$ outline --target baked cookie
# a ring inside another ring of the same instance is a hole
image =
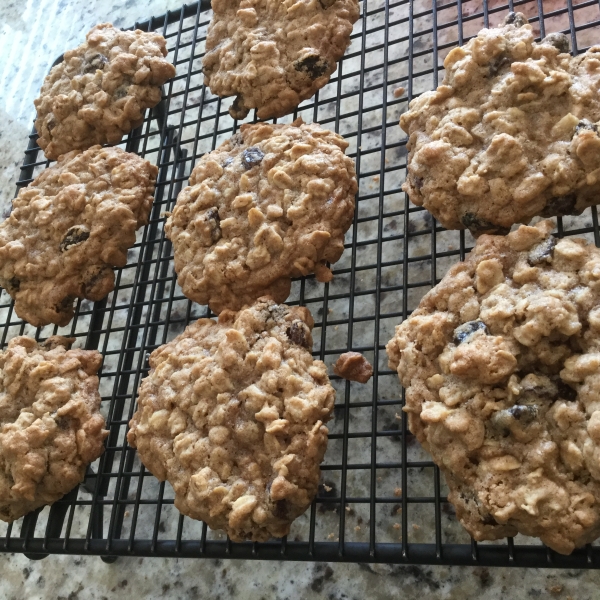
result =
[[[206,53],[203,59],[204,82],[218,97],[237,96],[229,111],[232,117],[242,119],[246,117],[250,109],[256,108],[259,119],[279,117],[292,111],[302,101],[314,95],[316,91],[326,85],[350,42],[353,25],[359,17],[359,1],[354,0],[212,0],[213,15],[206,41]]]
[[[353,160],[343,154],[348,144],[342,137],[315,124],[306,125],[299,119],[290,125],[244,124],[238,133],[214,151],[202,157],[190,176],[190,185],[179,194],[175,208],[166,223],[165,230],[174,247],[174,261],[179,284],[187,297],[201,304],[207,304],[217,313],[226,308],[237,310],[264,295],[270,295],[277,302],[283,302],[290,294],[291,278],[315,273],[318,281],[329,281],[332,275],[325,263],[338,261],[344,249],[344,235],[352,222],[357,185]]]
[[[44,505],[54,503],[83,480],[87,466],[101,455],[104,449],[103,442],[108,433],[104,428],[105,421],[99,411],[101,400],[99,393],[97,372],[102,362],[102,356],[99,352],[68,348],[74,339],[55,336],[40,344],[27,336],[11,339],[6,350],[0,352],[0,519],[10,522]]]
[[[463,47],[453,48],[444,61],[446,72],[442,85],[412,101],[408,112],[401,116],[400,125],[409,135],[408,176],[403,188],[414,204],[427,208],[447,229],[469,228],[474,235],[485,233],[506,234],[514,223],[527,223],[534,215],[557,216],[581,213],[586,207],[597,203],[600,192],[600,140],[597,123],[600,119],[600,45],[576,57],[570,56],[568,38],[560,33],[549,34],[541,43],[535,43],[531,27],[522,15],[511,13],[502,27],[483,30]]]
[[[217,321],[201,318],[171,342],[158,348],[150,357],[151,371],[140,387],[137,411],[130,423],[128,442],[137,449],[143,463],[160,481],[169,480],[175,492],[175,505],[183,514],[205,521],[212,529],[224,529],[233,541],[251,540],[261,541],[286,535],[293,520],[309,507],[317,491],[320,472],[319,466],[326,450],[328,431],[323,423],[330,418],[335,398],[324,363],[312,359],[312,317],[306,308],[278,305],[268,298],[261,298],[252,306],[237,313],[224,310]]]
[[[75,149],[84,149],[97,144],[118,143],[123,135],[142,124],[145,110],[159,104],[161,97],[161,86],[175,75],[175,67],[165,59],[167,51],[165,38],[154,32],[122,31],[105,22],[88,31],[85,43],[65,53],[63,62],[53,67],[44,81],[39,97],[34,102],[37,113],[35,124],[39,137],[37,141],[48,159],[57,159],[60,155]]]
[[[554,225],[545,220],[534,227],[524,226],[506,236],[482,235],[467,260],[454,266],[437,286],[424,297],[418,309],[396,329],[395,337],[386,345],[389,359],[405,388],[409,428],[445,473],[450,490],[449,500],[456,506],[458,518],[476,540],[496,539],[521,533],[538,537],[553,550],[566,554],[600,536],[600,250],[582,239],[557,239],[549,235]]]
[[[123,267],[127,261],[127,250],[135,243],[136,229],[147,223],[152,202],[157,168],[136,155],[117,148],[103,148],[96,146],[84,152],[74,151],[62,156],[56,164],[42,172],[27,188],[23,188],[14,200],[11,214],[0,226],[0,285],[14,298],[16,314],[36,327],[50,323],[65,326],[74,314],[73,302],[77,298],[99,301],[114,288],[114,267]]]

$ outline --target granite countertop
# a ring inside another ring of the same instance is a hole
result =
[[[374,600],[399,596],[409,599],[447,600],[484,597],[490,600],[549,598],[591,600],[598,597],[599,572],[579,571],[339,564],[176,559],[120,558],[113,564],[106,564],[96,557],[52,556],[37,562],[17,554],[0,556],[0,600],[44,599],[97,600],[135,594],[147,599],[171,597],[216,599],[228,596],[250,600],[298,598],[302,599],[325,598],[336,600],[367,598]],[[147,0],[143,3],[132,0],[40,0],[24,2],[4,0],[0,4],[0,75],[0,114],[3,125],[0,131],[0,215],[6,210],[14,194],[15,186],[34,115],[33,101],[52,62],[65,50],[82,42],[88,29],[97,23],[110,21],[119,26],[129,26],[138,21],[180,7],[182,0]],[[559,0],[543,0],[554,4]],[[454,527],[462,533],[455,520]],[[465,10],[473,10],[470,3]]]

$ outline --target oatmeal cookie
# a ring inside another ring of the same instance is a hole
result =
[[[580,56],[570,56],[568,37],[559,33],[550,34],[540,43],[535,43],[531,27],[523,15],[511,13],[502,27],[483,30],[463,47],[453,48],[444,61],[446,74],[442,85],[412,101],[408,112],[401,116],[400,125],[409,136],[408,175],[403,187],[414,204],[426,207],[446,228],[457,229],[469,228],[474,235],[485,233],[506,234],[514,223],[528,223],[533,216],[558,216],[581,213],[586,207],[597,203],[600,192],[600,138],[598,134],[600,115],[600,46],[594,46]]]
[[[135,243],[136,229],[147,223],[152,202],[157,168],[136,155],[117,148],[103,148],[96,146],[84,152],[74,151],[62,156],[56,164],[42,172],[27,188],[23,188],[14,200],[11,214],[0,226],[0,285],[14,298],[16,314],[36,327],[50,323],[65,326],[74,314],[73,302],[77,298],[99,301],[114,288],[114,267],[123,267],[127,261],[127,250]]]
[[[104,428],[105,421],[99,411],[101,399],[99,393],[97,372],[102,362],[102,356],[99,352],[68,348],[74,339],[55,336],[40,344],[30,337],[23,336],[11,339],[6,350],[0,352],[0,519],[9,522],[19,518],[37,508],[57,501],[83,480],[87,466],[101,455],[104,449],[103,441],[108,433]]]
[[[34,125],[39,135],[38,143],[48,159],[56,159],[61,155],[74,149],[84,149],[97,144],[118,143],[123,135],[142,124],[145,110],[158,104],[161,98],[161,86],[175,75],[175,67],[165,59],[167,51],[165,38],[154,32],[122,31],[105,22],[88,31],[86,42],[75,49],[65,52],[63,62],[53,67],[44,81],[39,97],[34,102],[38,115]]]
[[[315,124],[306,125],[299,119],[290,125],[244,124],[238,133],[214,151],[202,157],[190,176],[190,185],[179,194],[175,208],[165,227],[166,235],[173,241],[175,266],[179,284],[187,297],[201,304],[207,304],[217,313],[226,308],[237,310],[268,294],[277,302],[283,302],[290,294],[291,278],[315,273],[318,281],[329,281],[333,276],[325,263],[338,261],[344,249],[344,234],[352,222],[357,185],[353,160],[343,154],[348,144],[342,137]]]
[[[206,85],[219,97],[237,96],[229,112],[235,118],[242,119],[246,117],[250,109],[256,108],[259,119],[279,117],[292,111],[302,101],[314,95],[316,91],[326,85],[350,42],[353,25],[359,17],[359,0],[212,0],[213,18],[209,27],[203,64]]]
[[[138,397],[138,409],[130,423],[128,442],[137,449],[143,463],[160,481],[168,480],[175,490],[175,505],[183,514],[205,521],[212,529],[224,529],[233,541],[251,540],[261,541],[286,535],[292,522],[309,507],[317,491],[321,463],[326,449],[328,431],[324,424],[330,417],[335,398],[324,363],[311,357],[313,319],[306,308],[278,305],[268,298],[261,298],[254,305],[239,312],[223,311],[217,321],[201,318],[171,342],[158,348],[150,357],[151,373],[143,380]]]
[[[477,541],[521,534],[536,536],[555,551],[566,554],[600,536],[600,250],[582,239],[551,237],[552,223],[544,220],[534,227],[524,226],[506,236],[482,235],[467,260],[452,267],[439,285],[430,291],[410,317],[397,327],[395,337],[386,345],[390,362],[405,387],[409,428],[445,473],[450,491],[449,500],[456,506],[458,518]]]

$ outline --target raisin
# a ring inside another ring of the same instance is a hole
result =
[[[307,328],[303,321],[295,320],[286,330],[286,334],[290,341],[295,344],[309,349],[309,343],[307,339],[306,330]]]
[[[551,45],[558,49],[560,53],[568,53],[570,45],[567,36],[561,33],[551,33],[542,40],[542,43],[546,43]]]
[[[544,209],[540,212],[540,216],[545,217],[573,215],[581,214],[579,213],[582,212],[575,209],[577,198],[575,194],[571,194],[569,195],[550,198],[546,203]]]
[[[221,238],[220,219],[217,207],[210,208],[205,214],[204,218],[208,225],[210,230],[211,241],[215,243]]]
[[[458,345],[464,342],[470,336],[477,331],[482,331],[487,334],[488,334],[487,328],[484,322],[480,320],[475,320],[463,324],[458,327],[454,330],[454,343]]]
[[[233,161],[234,160],[233,157],[227,157],[223,163],[223,167],[226,167],[230,165]]]
[[[573,401],[577,399],[578,394],[576,390],[575,390],[567,384],[561,379],[556,380],[556,384],[558,391],[559,398],[569,401]]]
[[[527,24],[528,22],[524,15],[520,13],[510,12],[504,20],[504,24],[508,25],[511,24],[515,25],[517,27],[521,27]]]
[[[580,131],[590,130],[598,133],[598,128],[596,124],[591,122],[587,119],[580,120],[575,129],[575,134],[582,132]]]
[[[93,73],[97,70],[103,70],[108,61],[107,57],[101,54],[97,54],[89,59],[85,59],[83,66],[83,73]]]
[[[80,226],[75,226],[69,229],[61,242],[59,247],[61,252],[64,252],[68,250],[72,247],[82,243],[88,239],[90,235],[89,230],[84,226],[78,225]]]
[[[259,148],[255,147],[250,147],[243,151],[242,156],[242,163],[244,167],[248,170],[261,163],[265,155]]]
[[[506,65],[512,64],[511,63],[510,59],[505,56],[499,56],[491,61],[488,68],[490,76],[494,76]]]
[[[537,417],[538,411],[538,407],[535,405],[515,405],[506,411],[511,415],[517,420],[523,423],[527,424],[533,421]]]
[[[289,505],[287,500],[283,499],[275,502],[274,506],[273,513],[277,518],[285,519],[289,519]]]
[[[20,287],[20,281],[17,277],[12,277],[7,283],[8,289],[7,291],[11,292],[15,292],[19,291]]]
[[[424,180],[421,178],[416,176],[412,176],[411,179],[413,186],[414,187],[418,190],[422,189]]]
[[[237,95],[229,110],[231,116],[236,119],[244,119],[248,114],[250,110],[243,105],[243,98],[241,95]]]
[[[84,296],[87,297],[93,293],[93,289],[96,284],[106,276],[106,271],[111,271],[110,267],[100,267],[96,272],[91,275],[88,280],[84,282]]]
[[[461,219],[461,223],[470,230],[473,235],[477,236],[483,233],[501,235],[506,235],[510,232],[510,228],[494,224],[490,221],[482,218],[477,217],[474,213],[465,213]]]
[[[327,72],[329,66],[326,60],[322,59],[319,55],[309,55],[303,59],[295,61],[294,68],[298,71],[306,73],[312,80],[317,79]]]
[[[494,517],[490,514],[488,513],[482,517],[482,524],[487,525],[496,525],[498,524]]]
[[[552,262],[552,257],[554,248],[557,242],[555,236],[551,236],[546,239],[535,246],[529,251],[527,260],[530,265],[533,266],[537,265],[543,262],[550,263]]]

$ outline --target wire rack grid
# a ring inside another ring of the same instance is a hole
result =
[[[524,536],[493,543],[474,543],[457,521],[438,469],[411,435],[402,412],[403,394],[395,373],[388,368],[385,347],[397,324],[417,306],[421,298],[475,242],[468,233],[441,229],[426,211],[411,204],[401,189],[406,170],[406,139],[397,122],[412,98],[436,86],[443,76],[443,59],[452,47],[465,42],[485,26],[495,26],[512,10],[525,12],[539,38],[557,30],[569,34],[574,54],[600,40],[600,0],[482,0],[361,0],[361,17],[355,25],[350,46],[329,84],[280,123],[300,117],[341,133],[350,143],[348,154],[354,158],[359,179],[356,214],[331,284],[318,283],[312,276],[293,281],[289,304],[305,304],[315,317],[314,355],[330,365],[345,350],[363,352],[375,367],[375,375],[366,386],[331,377],[337,397],[318,495],[308,512],[295,521],[287,538],[263,543],[235,543],[175,510],[171,485],[157,482],[126,443],[127,424],[135,409],[136,390],[148,370],[147,358],[152,350],[179,334],[190,321],[211,313],[184,298],[173,270],[173,250],[163,233],[164,212],[170,210],[198,158],[232,135],[240,125],[227,114],[232,99],[219,99],[204,87],[200,64],[211,14],[209,2],[199,2],[135,25],[138,29],[162,32],[178,74],[165,88],[161,104],[147,114],[145,122],[121,144],[159,166],[155,200],[148,226],[138,232],[137,244],[129,251],[127,267],[117,270],[115,290],[102,302],[79,301],[74,320],[67,327],[35,329],[17,318],[6,291],[0,295],[0,349],[16,335],[30,334],[40,340],[58,333],[76,338],[75,346],[102,351],[104,361],[100,377],[101,406],[110,431],[104,455],[89,468],[84,482],[60,501],[9,525],[0,523],[0,552],[22,552],[34,560],[52,553],[95,554],[110,562],[120,555],[439,564],[600,568],[600,548],[593,544],[564,557]],[[580,216],[558,219],[558,235],[581,235],[600,245],[597,211],[593,207]],[[47,166],[31,133],[18,187],[24,187]]]

